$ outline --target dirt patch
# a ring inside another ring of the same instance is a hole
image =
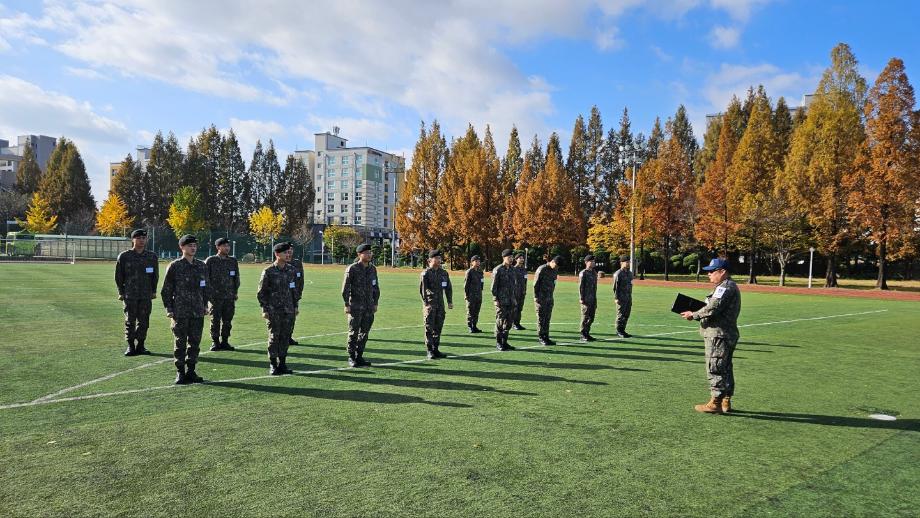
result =
[[[861,298],[885,300],[920,301],[920,293],[907,291],[853,289],[843,288],[820,288],[786,287],[759,285],[746,284],[738,282],[738,286],[742,292],[754,292],[780,294],[813,295]],[[634,284],[638,286],[683,287],[698,289],[710,289],[712,285],[708,283],[684,282],[653,280],[635,280]]]

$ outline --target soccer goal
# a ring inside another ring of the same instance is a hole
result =
[[[119,237],[85,236],[78,236],[43,234],[32,235],[21,232],[10,232],[5,239],[0,240],[0,263],[44,263],[73,264],[79,259],[105,259],[112,260],[116,259],[119,253],[131,246],[130,239]]]

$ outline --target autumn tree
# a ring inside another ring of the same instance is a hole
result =
[[[192,186],[185,186],[178,189],[173,197],[173,201],[169,209],[169,215],[166,221],[173,230],[177,238],[187,234],[195,234],[207,229],[207,223],[203,215],[203,209],[201,203],[201,196]]]
[[[535,175],[542,171],[545,166],[545,156],[543,152],[541,143],[536,133],[532,139],[531,146],[525,154],[524,159],[530,163],[530,172],[532,176],[525,179],[532,180]]]
[[[467,248],[474,243],[480,245],[488,256],[496,256],[499,248],[503,243],[502,212],[505,197],[500,189],[498,173],[500,165],[490,128],[487,125],[481,146],[476,146],[476,141],[470,141],[468,145],[457,145],[451,155],[451,168],[457,169],[461,183],[455,194],[452,211],[458,244]],[[471,138],[469,131],[464,140]]]
[[[40,182],[39,189],[42,198],[48,202],[64,225],[64,231],[76,230],[69,227],[88,215],[95,216],[95,201],[90,190],[90,184],[83,160],[75,144],[62,136],[58,141],[48,161],[47,169]]]
[[[284,221],[283,214],[274,212],[269,206],[263,206],[248,216],[250,230],[257,242],[264,245],[274,241],[275,238],[280,235]]]
[[[407,171],[405,183],[400,195],[395,222],[402,243],[401,248],[407,251],[434,247],[437,243],[432,239],[431,216],[435,210],[438,188],[449,155],[446,142],[440,131],[440,127],[436,119],[432,124],[430,130],[426,129],[424,122],[421,123],[419,138],[415,144],[411,166]]]
[[[17,223],[28,232],[34,234],[46,234],[52,232],[57,225],[58,216],[54,215],[50,202],[39,193],[41,192],[34,192],[26,213],[26,220],[22,221],[17,219]]]
[[[523,165],[523,161],[521,145],[518,132],[516,126],[513,126],[509,136],[507,151],[501,162],[501,169],[499,181],[505,194],[509,194],[513,193],[520,178]]]
[[[866,90],[866,82],[859,74],[856,60],[849,47],[841,42],[831,52],[832,64],[824,73],[816,91],[806,119],[794,132],[785,166],[777,181],[788,192],[794,209],[805,215],[809,224],[813,228],[818,250],[827,258],[825,287],[837,287],[837,260],[847,244],[849,236],[847,201],[849,196],[842,179],[852,171],[857,150],[861,148],[865,135],[862,120],[862,111]]]
[[[869,91],[865,105],[866,138],[859,147],[854,168],[844,174],[844,187],[849,193],[847,201],[852,223],[868,232],[871,239],[877,246],[878,264],[877,289],[887,289],[887,261],[890,244],[898,242],[902,235],[912,233],[915,222],[917,202],[920,198],[916,142],[912,142],[913,109],[915,101],[913,89],[909,82],[901,59],[892,58]]]
[[[306,165],[302,160],[291,154],[287,156],[283,175],[286,179],[285,190],[282,194],[283,202],[283,210],[285,217],[284,233],[291,236],[299,230],[309,226],[312,221],[312,213],[315,195],[312,179]]]
[[[434,213],[429,216],[432,222],[431,237],[438,246],[446,249],[448,257],[453,261],[453,248],[458,245],[463,246],[470,244],[465,223],[466,215],[458,210],[458,199],[464,198],[464,190],[470,176],[480,176],[478,171],[486,167],[482,163],[482,144],[472,125],[468,125],[467,131],[463,137],[453,140],[444,172],[439,181],[436,196]],[[474,208],[465,199],[460,205],[465,208]]]
[[[579,114],[575,122],[571,137],[565,169],[575,188],[583,215],[587,218],[593,211],[593,204],[592,200],[594,196],[593,186],[587,179],[587,158],[586,126],[583,117]]]
[[[31,144],[27,142],[24,148],[23,153],[16,170],[16,188],[20,193],[30,195],[39,189],[42,176],[42,172],[34,153]]]
[[[743,116],[740,102],[737,97],[733,97],[726,111],[720,118],[720,127],[719,142],[713,162],[705,171],[703,183],[698,187],[696,197],[697,203],[694,233],[698,241],[708,248],[726,253],[729,249],[729,241],[734,232],[736,221],[728,206],[728,191],[729,171],[740,137],[736,130],[740,125],[739,119]]]
[[[133,225],[134,217],[130,215],[128,208],[117,193],[112,192],[107,200],[104,201],[102,207],[97,215],[96,226],[100,234],[107,236],[124,236],[127,229]]]
[[[112,180],[112,194],[117,196],[120,202],[124,204],[131,219],[142,219],[147,202],[147,193],[144,188],[141,166],[128,153],[119,166]]]

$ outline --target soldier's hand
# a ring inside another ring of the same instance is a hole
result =
[[[157,298],[157,294],[155,293],[152,294],[152,299],[156,299]]]
[[[171,312],[167,312],[166,316],[170,319],[174,319],[174,314]]]
[[[580,299],[580,304],[582,305],[586,304],[585,303],[583,299]]]
[[[448,309],[453,309],[453,304],[451,303],[448,304]]]
[[[123,301],[125,300],[125,296],[123,295],[119,295],[118,298],[119,301]]]
[[[263,311],[261,314],[263,319],[269,320],[269,316],[268,313]]]
[[[373,307],[373,312],[376,313],[378,309],[378,307],[379,306],[375,305]]]
[[[298,308],[296,309],[295,310],[295,316],[299,315],[299,308]]]
[[[693,312],[689,311],[685,311],[680,314],[681,317],[687,319],[685,320],[692,321],[693,319]]]
[[[344,309],[344,313],[346,314],[350,314],[350,308],[349,306],[345,306]],[[375,307],[375,312],[376,310],[376,305]]]
[[[238,300],[238,295],[234,295],[234,300]]]

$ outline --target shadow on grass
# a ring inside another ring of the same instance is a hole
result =
[[[612,353],[606,354],[591,352],[582,352],[577,350],[577,347],[561,346],[530,349],[527,352],[542,354],[556,354],[583,357],[588,357],[608,359],[619,359],[668,362],[678,362],[695,363],[698,361],[664,356],[645,356],[626,354],[618,354],[614,348],[609,349]],[[654,353],[659,351],[650,351]]]
[[[289,387],[236,382],[222,382],[210,384],[213,387],[223,387],[269,393],[323,399],[372,403],[393,404],[405,404],[418,403],[439,406],[459,408],[472,408],[472,405],[462,403],[430,401],[420,397],[398,394],[357,390],[332,390],[301,387]]]
[[[867,418],[809,414],[785,413],[734,410],[725,416],[752,419],[789,422],[796,423],[859,428],[871,428],[900,430],[920,432],[920,419],[899,419],[895,421],[883,421]]]
[[[292,358],[337,361],[342,361],[347,360],[348,356],[344,347],[312,346],[292,346],[288,351],[287,357]],[[319,347],[341,350],[343,352],[337,355],[316,353],[310,350]],[[234,352],[240,352],[250,354],[258,354],[265,358],[266,365],[268,361],[267,351],[262,350],[257,350],[239,349]],[[376,358],[376,361],[387,362],[404,361],[404,359],[396,359]],[[400,354],[404,355],[413,353],[410,351],[399,351],[393,350],[393,354]],[[236,360],[241,365],[245,365],[250,360]],[[370,354],[374,352],[370,347],[365,353]],[[207,359],[215,358],[212,354],[207,357]],[[235,363],[232,361],[227,361],[223,363]]]
[[[401,387],[416,388],[430,390],[452,390],[465,391],[492,392],[509,395],[524,396],[535,396],[535,393],[519,391],[498,389],[484,385],[438,380],[413,380],[384,378],[374,377],[373,371],[358,371],[351,370],[333,373],[322,373],[310,374],[309,377],[325,378],[332,380],[363,383],[378,385],[389,385]]]
[[[497,379],[519,381],[544,382],[564,382],[598,386],[609,385],[604,382],[580,380],[566,378],[559,376],[529,373],[490,371],[478,371],[443,369],[433,364],[431,366],[419,364],[406,364],[397,366],[383,366],[380,368],[392,368],[401,369],[405,371],[445,375],[446,376],[461,376],[486,379]],[[447,361],[452,360],[448,357]]]
[[[615,370],[641,372],[652,372],[647,369],[621,367],[616,367],[608,365],[596,364],[546,362],[526,360],[515,360],[492,357],[478,356],[469,356],[467,357],[455,357],[450,359],[478,362],[488,364],[498,364],[514,366],[544,368],[571,370]]]

